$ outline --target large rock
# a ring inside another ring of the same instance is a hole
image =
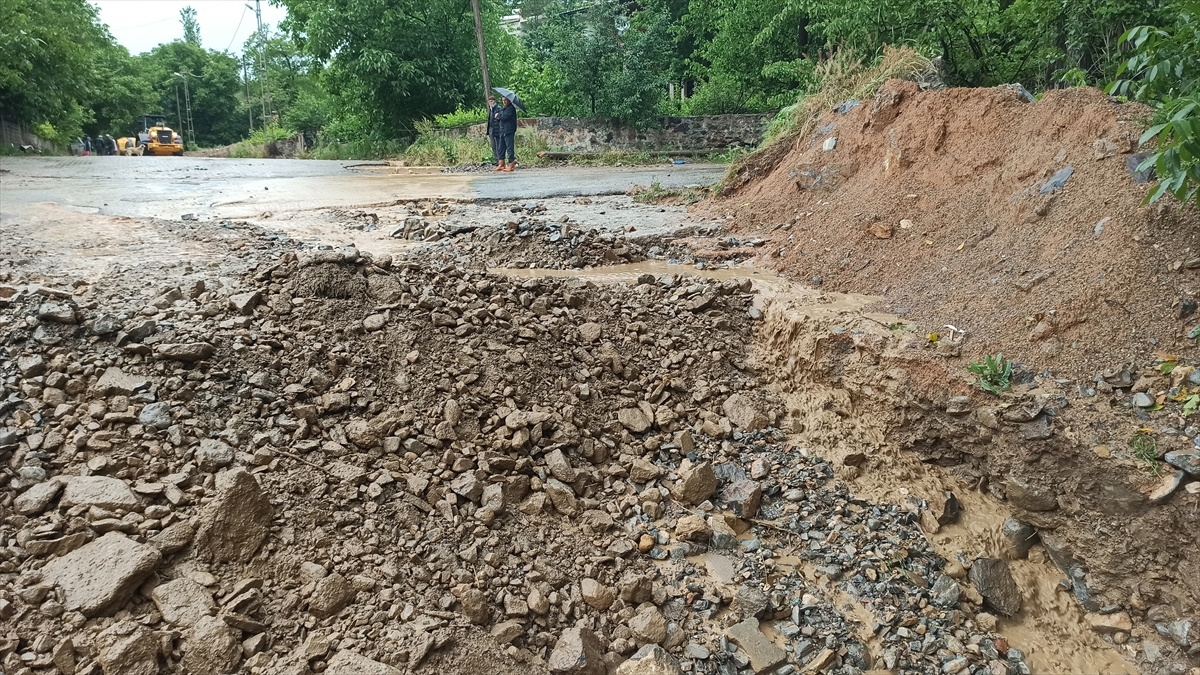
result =
[[[676,538],[685,541],[690,541],[700,543],[706,542],[712,537],[713,531],[704,516],[695,514],[682,517],[678,520],[675,529]]]
[[[578,505],[573,489],[569,486],[554,478],[548,478],[544,484],[544,489],[545,493],[559,513],[569,516],[574,516],[579,512]]]
[[[1110,614],[1090,613],[1084,616],[1092,631],[1101,634],[1114,634],[1120,632],[1131,632],[1133,627],[1130,615],[1126,612],[1117,612]]]
[[[545,459],[548,469],[553,477],[567,484],[575,482],[576,478],[576,472],[560,449],[555,449],[545,454]]]
[[[750,519],[755,518],[761,503],[762,490],[761,486],[757,481],[748,479],[740,479],[729,482],[721,491],[720,500],[724,502],[734,514],[741,518]]]
[[[784,663],[787,658],[787,653],[773,643],[760,631],[758,619],[751,617],[727,629],[726,636],[732,641],[736,643],[749,659],[751,666],[755,672],[761,674],[769,671]]]
[[[13,509],[18,514],[26,516],[33,516],[41,514],[58,495],[63,487],[63,481],[56,479],[52,479],[34,485],[16,497],[13,503]]]
[[[241,640],[241,632],[231,627],[218,617],[204,616],[186,633],[186,651],[180,664],[182,671],[191,675],[224,675],[234,671],[242,655]]]
[[[105,675],[158,675],[160,671],[158,659],[159,646],[154,633],[145,627],[133,621],[119,621],[101,632],[96,639],[98,654],[96,659]]]
[[[309,612],[320,619],[335,615],[354,599],[355,591],[348,581],[340,574],[332,574],[318,581],[309,603]]]
[[[667,621],[656,607],[651,606],[640,611],[630,619],[628,625],[634,639],[638,644],[661,644],[667,635]]]
[[[550,672],[556,675],[605,675],[606,669],[603,659],[603,649],[598,638],[590,629],[576,627],[564,630],[554,646],[547,663]]]
[[[618,421],[627,429],[633,433],[643,433],[650,427],[651,421],[641,409],[637,408],[625,408],[618,411]]]
[[[1002,533],[1012,546],[1017,558],[1022,559],[1027,557],[1029,551],[1038,540],[1037,532],[1033,526],[1009,517],[1002,526]]]
[[[205,471],[214,471],[232,464],[235,454],[233,448],[224,442],[214,439],[205,438],[200,440],[199,446],[194,455],[197,465]]]
[[[244,315],[251,315],[262,299],[261,293],[257,291],[253,291],[231,296],[228,298],[228,305],[230,309]]]
[[[679,472],[679,479],[672,488],[672,494],[675,499],[690,505],[697,505],[703,502],[713,495],[717,487],[717,480],[711,462],[703,462],[697,465],[681,468]]]
[[[195,536],[195,547],[202,557],[220,562],[247,562],[253,557],[267,534],[272,515],[272,506],[254,477],[243,469],[236,468],[216,475],[216,498],[201,512],[201,524]]]
[[[1007,481],[1006,495],[1009,501],[1023,509],[1036,512],[1053,510],[1058,508],[1058,502],[1055,494],[1051,489],[1038,486],[1022,479],[1010,477]]]
[[[474,624],[483,625],[487,623],[490,616],[490,612],[486,594],[481,590],[474,588],[465,591],[460,599],[461,609],[462,614],[470,621]]]
[[[115,612],[133,593],[136,588],[155,570],[161,559],[161,554],[153,547],[138,543],[118,532],[110,532],[90,543],[61,557],[51,560],[42,570],[43,577],[50,583],[58,585],[63,593],[66,609],[80,612],[89,618]]]
[[[195,531],[188,521],[179,521],[167,527],[149,539],[148,543],[160,550],[163,555],[170,555],[183,549],[194,539]]]
[[[1164,455],[1164,460],[1172,466],[1185,472],[1190,476],[1194,478],[1200,478],[1200,450],[1187,450],[1185,451],[1175,451],[1169,452]]]
[[[212,344],[202,343],[167,343],[159,344],[156,351],[157,355],[162,358],[187,362],[195,362],[207,359],[215,353],[215,349]]]
[[[1008,562],[1000,559],[988,558],[980,558],[973,563],[970,572],[970,579],[987,603],[1001,615],[1012,616],[1021,609],[1021,593],[1012,576]]]
[[[126,373],[118,367],[108,367],[98,380],[93,389],[99,396],[131,395],[151,386],[151,381],[145,377]]]
[[[107,509],[121,509],[130,510],[138,507],[140,503],[138,499],[125,482],[119,479],[105,476],[75,476],[68,479],[59,504],[64,507],[75,506],[97,507]]]
[[[581,581],[581,591],[584,602],[596,609],[602,611],[606,610],[612,605],[615,600],[616,596],[613,590],[607,586],[589,578],[586,578]]]
[[[146,405],[140,412],[138,416],[138,422],[143,425],[155,428],[159,430],[165,430],[173,423],[170,405],[165,402],[154,402]]]
[[[615,675],[682,675],[681,667],[677,660],[661,647],[656,644],[646,644],[616,669]]]
[[[215,613],[216,606],[211,592],[191,579],[180,578],[156,586],[150,594],[164,620],[174,625],[185,628],[193,626],[203,617]]]
[[[387,665],[348,650],[339,650],[328,662],[325,672],[331,675],[402,675],[401,671]]]
[[[721,407],[726,417],[736,426],[743,429],[753,430],[767,426],[767,419],[755,406],[751,398],[739,393],[735,393],[726,399]]]

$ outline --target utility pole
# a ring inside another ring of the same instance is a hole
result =
[[[174,75],[184,80],[184,92],[185,96],[184,100],[187,114],[187,126],[181,129],[181,137],[185,136],[185,131],[190,133],[192,146],[196,145],[195,144],[194,122],[190,104],[190,91],[188,79],[191,74],[185,70],[182,72],[175,72]],[[177,103],[178,108],[178,88],[176,85]]]
[[[249,133],[253,132],[252,108],[250,104],[250,94],[247,69],[247,65],[248,61],[244,54],[242,58],[243,72],[243,76],[245,88],[245,104],[247,108],[249,127]]]
[[[185,130],[182,114],[183,114],[180,104],[178,86],[178,82],[176,82],[175,89],[177,104],[176,108],[179,125],[180,137],[183,138]]]
[[[260,44],[260,65],[261,69],[260,90],[262,97],[264,127],[269,123],[268,110],[268,97],[267,72],[268,70],[266,58],[266,33],[264,30],[261,17],[261,0],[255,0],[255,5],[252,9],[247,3],[246,7],[254,10],[256,15]]]
[[[492,95],[492,88],[490,82],[490,78],[487,61],[479,0],[472,0],[472,5],[474,14],[474,18],[484,89],[484,103],[486,108],[487,98]]]

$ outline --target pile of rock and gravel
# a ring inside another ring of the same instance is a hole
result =
[[[515,280],[422,259],[377,258],[352,249],[300,250],[287,241],[257,237],[222,267],[178,269],[154,283],[158,270],[118,270],[102,284],[35,282],[5,271],[0,296],[4,357],[0,364],[0,541],[0,649],[5,673],[34,674],[532,672],[588,674],[862,672],[1027,673],[1022,653],[994,632],[996,617],[1020,610],[1003,560],[943,561],[932,552],[917,525],[922,518],[954,518],[945,504],[874,505],[852,498],[829,465],[785,444],[776,403],[765,395],[751,357],[750,283],[645,275],[634,285],[600,287],[577,280]]]

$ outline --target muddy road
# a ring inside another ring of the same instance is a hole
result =
[[[1126,613],[1084,615],[1040,542],[1010,521],[1005,505],[894,445],[887,415],[854,415],[852,398],[871,387],[900,397],[876,353],[903,354],[894,317],[870,311],[873,296],[826,293],[745,265],[698,259],[690,247],[750,246],[679,206],[640,204],[621,193],[635,183],[683,187],[714,180],[720,168],[561,170],[494,176],[357,173],[370,168],[301,161],[163,160],[163,176],[145,159],[112,158],[113,176],[85,160],[7,160],[0,175],[0,384],[0,595],[0,649],[6,673],[46,673],[550,673],[572,675],[882,673],[1138,673]],[[1164,647],[1159,667],[1186,663]]]
[[[519,170],[511,174],[446,174],[437,169],[393,167],[383,162],[142,157],[54,157],[46,158],[3,158],[3,213],[44,202],[105,215],[174,220],[188,213],[204,218],[253,218],[265,213],[380,204],[417,199],[505,199],[624,194],[631,186],[661,183],[666,189],[714,183],[725,172],[722,165],[694,164],[620,168],[604,167],[562,167]]]

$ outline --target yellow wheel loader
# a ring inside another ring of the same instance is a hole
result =
[[[143,120],[143,131],[138,134],[138,143],[143,149],[145,155],[160,155],[182,156],[184,152],[183,138],[166,124],[166,117],[162,115],[144,115]]]

